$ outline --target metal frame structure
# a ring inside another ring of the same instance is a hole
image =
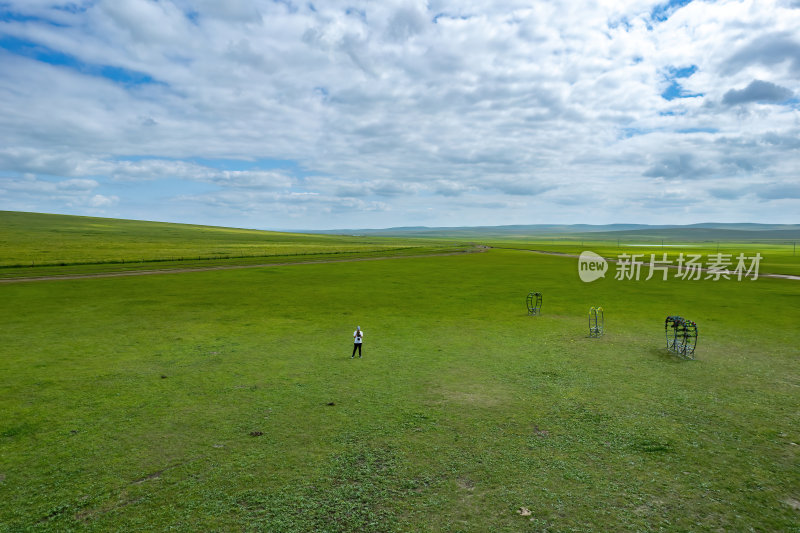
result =
[[[591,307],[589,311],[589,336],[595,338],[604,335],[604,311],[602,307],[598,306],[599,307]]]
[[[538,292],[531,292],[527,295],[526,302],[529,316],[536,316],[541,314],[542,298],[542,294]]]
[[[694,359],[694,355],[697,343],[698,335],[698,329],[696,323],[692,321],[676,315],[672,315],[665,318],[665,331],[668,350],[683,358]]]

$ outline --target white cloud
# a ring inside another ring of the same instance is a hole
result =
[[[115,195],[104,195],[96,192],[100,185],[96,180],[83,178],[61,179],[42,179],[30,173],[26,173],[17,179],[0,176],[0,189],[3,199],[7,204],[9,209],[30,210],[31,201],[34,205],[61,206],[57,210],[73,212],[85,212],[89,214],[101,214],[103,209],[119,203],[119,197]]]
[[[310,227],[406,224],[425,216],[428,223],[582,222],[587,201],[607,222],[618,220],[621,206],[649,206],[630,213],[641,222],[663,222],[672,211],[658,207],[664,181],[677,184],[688,180],[722,219],[741,215],[746,196],[723,192],[719,180],[736,178],[769,191],[789,190],[800,155],[790,139],[796,138],[798,115],[800,12],[791,2],[766,0],[696,1],[664,11],[661,0],[556,3],[448,1],[295,3],[249,0],[107,0],[82,4],[86,9],[54,9],[52,1],[12,0],[0,9],[19,15],[0,22],[0,35],[10,36],[0,53],[0,170],[5,189],[25,182],[24,173],[48,176],[68,188],[67,180],[93,180],[100,202],[124,216],[155,219],[169,201],[181,202],[188,217],[194,204],[200,217],[231,220],[251,226],[280,227],[287,212]],[[757,220],[792,219],[798,207],[791,195],[772,206],[777,194],[763,193],[760,211],[748,205],[747,215]],[[27,189],[27,206],[36,205],[36,190]],[[53,198],[46,188],[38,190],[42,198]],[[270,210],[256,208],[259,202],[269,202]]]
[[[94,208],[101,208],[110,207],[117,204],[119,201],[119,197],[115,196],[107,196],[96,194],[89,199],[89,205]]]

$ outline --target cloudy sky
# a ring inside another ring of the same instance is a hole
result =
[[[800,0],[570,0],[297,1],[293,0],[0,0],[0,209],[274,229],[324,229],[416,225],[439,226],[564,223],[800,222]]]

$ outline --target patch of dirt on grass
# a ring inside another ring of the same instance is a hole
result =
[[[253,431],[248,434],[252,437],[256,437],[264,435],[263,434],[263,432],[259,431]]]
[[[147,481],[158,479],[166,472],[173,469],[181,466],[198,460],[203,457],[193,459],[179,462],[165,467],[143,477],[130,482],[129,485],[138,485],[143,483]]]
[[[534,425],[534,432],[537,436],[541,438],[545,438],[549,436],[549,431],[545,430],[539,429],[538,425]]]
[[[135,480],[130,484],[134,485],[138,485],[150,480],[160,479],[165,470],[163,469],[152,473],[142,478]]]
[[[647,503],[644,503],[635,508],[633,512],[638,515],[649,515],[655,512],[664,505],[664,502],[660,500],[653,500]]]
[[[460,478],[456,480],[456,483],[458,487],[464,490],[470,491],[474,490],[475,484],[470,480],[466,478]]]
[[[789,497],[782,502],[794,509],[800,511],[800,501],[796,499]]]

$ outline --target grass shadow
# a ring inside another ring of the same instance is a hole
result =
[[[690,362],[695,360],[689,359],[683,358],[671,352],[665,347],[661,347],[657,348],[653,347],[648,350],[648,354],[653,357],[658,359],[666,363],[685,363]]]

